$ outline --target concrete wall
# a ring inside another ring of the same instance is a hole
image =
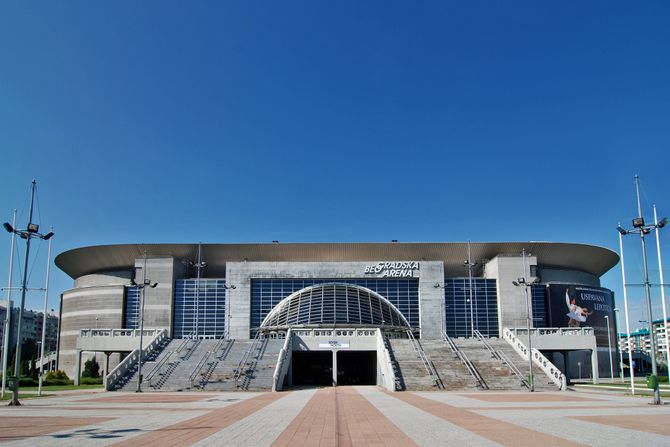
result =
[[[68,290],[63,293],[63,305],[61,327],[59,368],[64,371],[72,378],[75,370],[76,354],[76,342],[81,328],[95,328],[97,323],[98,328],[122,328],[124,289],[122,285],[108,286],[85,287]],[[113,360],[118,362],[118,357]]]
[[[251,292],[251,280],[262,278],[337,279],[359,278],[364,279],[378,278],[378,275],[365,275],[365,267],[384,260],[375,260],[366,262],[227,262],[226,279],[227,285],[234,285],[235,289],[228,290],[227,315],[230,338],[248,338],[250,330]],[[420,320],[422,338],[438,338],[440,334],[440,317],[443,313],[443,290],[434,286],[444,282],[443,263],[438,261],[419,262],[419,269],[414,271],[414,277],[419,278]]]
[[[132,276],[132,270],[123,270],[125,271],[120,271],[101,273],[86,275],[76,279],[74,285],[75,288],[79,288],[99,286],[124,285],[128,285]]]
[[[146,278],[152,283],[158,283],[156,288],[145,287],[145,291],[144,318],[144,327],[147,329],[156,329],[167,328],[170,334],[172,333],[172,328],[174,293],[174,287],[175,279],[183,277],[185,267],[178,259],[171,257],[166,257],[162,258],[151,258],[147,259],[147,267]],[[140,284],[143,279],[143,272],[144,260],[140,258],[135,261],[135,281]]]
[[[522,256],[504,256],[498,256],[487,263],[484,268],[484,277],[497,279],[498,317],[500,328],[507,327],[527,327],[527,309],[529,305],[524,291],[525,287],[520,287],[514,286],[512,282],[517,280],[520,277],[530,278],[531,274],[531,265],[534,269],[537,264],[537,258],[533,256],[527,256],[525,263],[525,270]],[[530,290],[528,290],[528,302],[530,299]],[[532,307],[529,312],[532,320]]]
[[[543,283],[555,282],[562,283],[580,284],[585,285],[599,287],[600,285],[600,279],[594,275],[588,273],[572,270],[559,269],[540,267],[539,272],[540,277]]]

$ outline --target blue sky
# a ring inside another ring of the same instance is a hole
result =
[[[649,217],[651,202],[670,215],[668,163],[670,159],[670,5],[663,1],[643,2],[604,1],[549,5],[544,2],[203,2],[72,2],[4,2],[0,8],[0,177],[0,217],[9,222],[13,207],[25,211],[30,180],[38,179],[41,226],[55,226],[54,253],[86,245],[143,242],[173,242],[450,241],[532,240],[582,242],[618,249],[617,222],[627,223],[636,214],[633,175],[642,176],[644,213]],[[632,283],[642,266],[638,240],[626,243],[626,259]],[[57,307],[59,293],[72,286],[69,277],[55,270],[49,307]],[[0,238],[0,282],[6,281],[10,237]],[[603,278],[603,285],[621,293],[620,269],[615,268]],[[42,286],[44,261],[38,261],[31,275],[33,288]],[[30,294],[27,306],[41,309],[42,295]],[[670,254],[670,236],[662,234],[664,253]],[[652,282],[658,282],[656,262],[651,262]],[[636,289],[630,296],[636,304],[642,294]],[[656,259],[653,238],[649,258]]]

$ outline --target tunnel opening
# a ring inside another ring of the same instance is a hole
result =
[[[333,364],[331,351],[294,351],[292,354],[292,382],[294,386],[315,386],[332,385],[332,372]]]
[[[337,351],[337,385],[376,385],[377,373],[377,355],[376,351]]]

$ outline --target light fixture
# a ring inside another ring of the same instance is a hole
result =
[[[14,232],[14,228],[7,222],[6,221],[3,225],[3,226],[8,232],[12,233]]]
[[[640,228],[645,226],[644,218],[642,217],[637,217],[632,220],[633,227],[636,228]]]

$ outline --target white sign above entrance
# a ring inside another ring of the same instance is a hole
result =
[[[350,347],[350,345],[349,341],[328,340],[328,341],[323,342],[319,342],[319,348],[337,348],[341,349]]]
[[[394,262],[380,262],[376,264],[365,266],[364,273],[366,275],[376,275],[380,277],[395,277],[399,278],[406,277],[414,277],[414,270],[419,270],[419,261],[396,261]]]

